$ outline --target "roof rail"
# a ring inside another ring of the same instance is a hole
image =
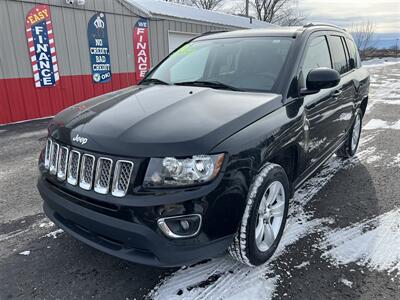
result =
[[[305,28],[316,26],[326,26],[336,28],[341,30],[346,31],[346,29],[338,26],[334,24],[327,23],[311,22],[306,24],[302,27]]]
[[[204,33],[200,34],[200,36],[205,36],[213,34],[220,33],[229,32],[226,30],[218,30],[214,31],[208,31]]]

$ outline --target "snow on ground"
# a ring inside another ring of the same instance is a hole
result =
[[[395,122],[390,122],[378,119],[373,119],[369,121],[366,126],[363,127],[364,130],[368,130],[385,129],[389,129],[400,130],[400,120],[399,120]]]
[[[28,250],[26,251],[21,252],[18,254],[26,256],[30,255],[30,250]]]
[[[400,167],[400,153],[398,154],[394,157],[392,162],[391,162],[390,166],[394,167],[398,166],[396,167]]]
[[[362,65],[367,68],[381,67],[385,65],[390,65],[400,63],[400,58],[388,57],[390,58],[375,58],[370,60],[364,61],[362,61]]]
[[[345,265],[353,262],[372,269],[400,275],[400,207],[372,219],[364,221],[342,229],[337,229],[326,233],[326,238],[321,244],[322,247],[327,249],[322,257],[330,259],[337,265]]]
[[[64,232],[62,229],[58,229],[56,230],[51,232],[45,235],[45,237],[57,239],[58,236]]]
[[[309,263],[311,262],[307,261],[305,262],[304,262],[296,266],[293,267],[296,269],[300,269],[305,267],[311,264]]]
[[[46,224],[49,222],[47,218],[42,218],[44,219],[39,220],[39,222],[36,222],[23,229],[17,229],[17,230],[2,234],[0,234],[0,242],[1,242],[15,238],[19,236],[23,236],[27,233],[33,231],[33,230],[38,227],[41,228],[44,226],[41,224]]]
[[[351,288],[352,288],[353,282],[350,281],[344,278],[343,277],[340,281],[347,286]]]
[[[395,60],[394,58],[385,62],[385,59],[376,59],[364,62],[363,63],[370,71],[372,73],[370,77],[370,88],[369,101],[367,109],[367,113],[371,111],[376,104],[400,105],[400,73],[393,73],[387,74],[384,72],[375,71],[372,69],[390,65],[400,63],[400,59]]]

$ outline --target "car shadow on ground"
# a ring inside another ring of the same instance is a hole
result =
[[[40,238],[29,245],[30,254],[26,256],[15,253],[6,258],[2,259],[2,288],[0,292],[0,299],[15,298],[32,299],[30,298],[84,299],[94,298],[107,299],[141,299],[159,282],[160,278],[170,273],[175,269],[164,269],[145,266],[124,261],[96,250],[82,243],[63,232],[55,238],[45,236]]]

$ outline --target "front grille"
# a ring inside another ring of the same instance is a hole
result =
[[[73,150],[70,153],[69,158],[68,169],[68,173],[67,182],[72,185],[77,185],[78,181],[79,172],[80,162],[80,156],[81,156],[80,152]]]
[[[50,164],[49,169],[51,174],[55,175],[57,174],[58,158],[59,148],[59,144],[53,142],[51,146],[51,151]]]
[[[69,149],[66,147],[61,147],[59,152],[58,159],[58,167],[57,176],[60,180],[64,180],[66,179],[67,169],[67,165]]]
[[[116,164],[114,180],[113,179],[112,195],[113,195],[117,197],[121,197],[125,196],[126,193],[129,186],[130,179],[133,168],[133,163],[129,161],[119,160]]]
[[[49,138],[46,143],[45,156],[45,168],[48,169],[50,164],[51,150],[52,142]]]
[[[116,160],[114,172],[113,169],[113,161],[111,158],[101,157],[96,158],[93,154],[81,153],[80,151],[63,146],[49,139],[47,140],[45,154],[45,167],[51,172],[49,173],[55,176],[61,181],[67,181],[68,184],[77,186],[79,182],[79,187],[85,190],[93,190],[98,193],[107,195],[110,191],[110,184],[112,181],[111,190],[111,194],[116,197],[124,197],[128,191],[134,166],[133,162],[126,160]],[[46,159],[48,162],[46,166]]]
[[[90,190],[92,187],[93,176],[94,168],[94,163],[95,159],[93,155],[85,154],[82,157],[79,186],[86,190]]]
[[[102,157],[98,159],[96,173],[94,190],[99,193],[102,194],[107,194],[109,190],[110,181],[111,177],[112,165],[112,159]]]

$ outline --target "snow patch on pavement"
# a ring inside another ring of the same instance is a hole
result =
[[[48,220],[47,221],[40,223],[39,226],[41,228],[50,228],[54,226],[55,225],[52,221]]]
[[[400,167],[400,153],[398,154],[394,157],[393,158],[392,162],[388,165],[394,167],[397,167],[395,166]]]
[[[58,236],[64,232],[62,229],[58,229],[56,230],[51,232],[45,235],[45,237],[57,239]]]
[[[298,265],[294,266],[295,269],[301,269],[311,264],[309,263],[311,262],[307,261],[305,262],[304,262]]]
[[[344,278],[343,278],[339,281],[341,282],[345,285],[351,288],[352,288],[353,284],[354,283]]]
[[[30,255],[31,251],[29,250],[21,252],[18,254],[26,256]]]
[[[363,221],[342,229],[337,229],[326,233],[326,238],[321,243],[321,247],[327,249],[322,256],[329,259],[336,265],[345,265],[353,262],[361,266],[367,267],[373,270],[384,271],[397,274],[396,276],[400,275],[400,207],[369,220]]]
[[[371,164],[378,161],[382,159],[382,156],[378,155],[372,155],[368,157],[368,159],[367,157],[365,161],[367,164]]]
[[[389,129],[400,130],[400,120],[395,122],[390,122],[379,119],[372,119],[362,128],[365,130],[385,129]]]

